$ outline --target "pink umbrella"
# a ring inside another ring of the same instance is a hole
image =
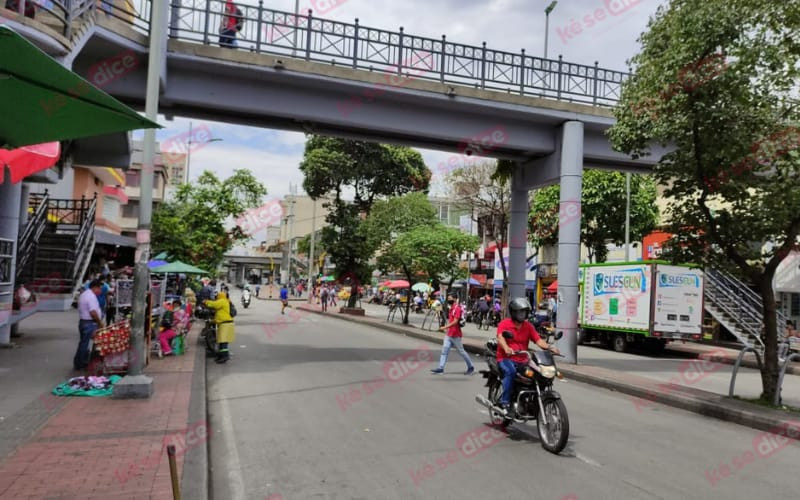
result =
[[[40,144],[25,146],[16,149],[10,150],[0,148],[0,183],[5,182],[4,175],[5,166],[9,166],[11,181],[13,183],[18,183],[27,176],[52,167],[58,161],[60,154],[60,142],[49,142]]]
[[[387,284],[388,288],[408,288],[409,286],[409,282],[405,280],[393,280],[395,281],[390,281],[388,285]]]

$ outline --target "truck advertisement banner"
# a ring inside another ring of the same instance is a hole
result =
[[[675,333],[682,337],[688,334],[702,334],[703,298],[703,275],[701,270],[660,264],[656,267],[656,301],[654,315],[654,330],[667,333]]]
[[[649,331],[650,319],[650,305],[652,285],[651,281],[651,264],[626,264],[618,266],[606,266],[588,267],[583,270],[583,295],[581,317],[581,326]]]

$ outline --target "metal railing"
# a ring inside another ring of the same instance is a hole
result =
[[[87,199],[83,197],[80,199],[53,199],[47,198],[45,204],[47,208],[46,218],[49,224],[54,224],[58,232],[66,233],[71,232],[79,232],[85,221],[90,215],[89,213],[96,204],[96,197],[92,199]],[[39,194],[31,194],[29,200],[29,205],[38,210],[39,205],[43,203],[43,195]]]
[[[72,278],[74,282],[78,282],[82,281],[83,275],[90,259],[94,248],[94,237],[95,217],[97,201],[96,196],[91,200],[72,200],[82,202],[91,201],[88,206],[75,242],[75,259],[71,273]]]
[[[706,298],[710,299],[711,305],[719,309],[729,317],[739,332],[731,331],[735,336],[747,346],[763,351],[765,346],[761,335],[764,323],[762,298],[744,283],[729,274],[713,269],[706,269]],[[776,311],[776,318],[779,340],[784,337],[783,326],[786,322],[786,317],[782,312]]]
[[[0,8],[34,20],[44,24],[66,38],[71,40],[74,32],[93,15],[97,1],[93,0],[7,0],[0,3]]]
[[[48,204],[48,194],[46,190],[44,194],[36,197],[36,205],[33,209],[32,213],[23,231],[18,240],[16,268],[16,283],[21,283],[21,278],[25,268],[35,253],[37,243],[46,226],[46,219]]]
[[[353,24],[314,17],[311,10],[298,16],[293,13],[265,8],[262,0],[256,5],[236,4],[242,13],[243,27],[234,36],[235,49],[251,52],[273,54],[365,70],[381,72],[386,75],[387,85],[402,86],[412,79],[417,79],[536,97],[601,106],[613,106],[619,101],[622,83],[629,75],[623,72],[567,62],[562,59],[545,59],[527,55],[524,49],[517,53],[490,49],[487,45],[473,46],[448,41],[445,35],[438,39],[417,36],[407,33],[402,27],[397,31],[389,31],[360,25],[357,18]],[[172,0],[169,36],[174,39],[216,46],[221,43],[220,29],[229,16],[224,13],[225,2],[221,0]],[[149,33],[150,0],[126,0],[122,6],[119,1],[101,0],[99,11],[128,23],[142,33]]]

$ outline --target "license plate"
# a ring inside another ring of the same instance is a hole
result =
[[[673,339],[682,339],[683,337],[683,335],[679,333],[673,333],[672,336]]]

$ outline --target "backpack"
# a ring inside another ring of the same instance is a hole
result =
[[[237,316],[237,311],[232,301],[229,301],[230,309],[229,308],[229,313],[232,318]]]
[[[238,7],[240,6],[235,6],[236,29],[237,32],[241,32],[243,28],[244,18],[244,14],[240,8]]]

